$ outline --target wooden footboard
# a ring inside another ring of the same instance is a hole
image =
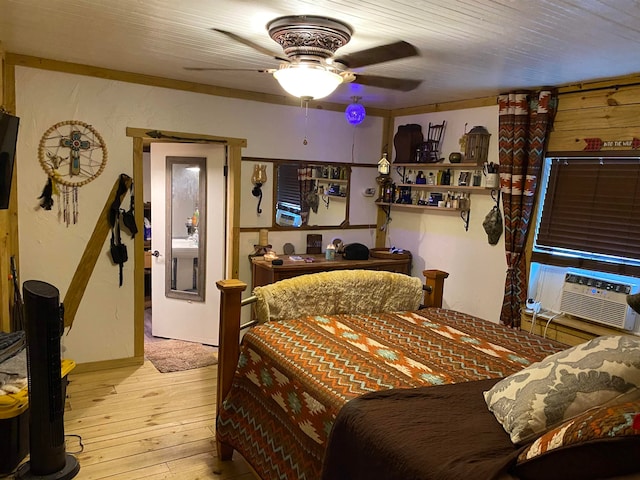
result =
[[[432,270],[422,270],[426,280],[424,288],[425,293],[423,303],[425,307],[442,307],[444,281],[449,275],[448,273],[440,270],[430,269]]]
[[[236,279],[216,281],[217,288],[221,291],[218,362],[216,408],[216,420],[220,410],[222,402],[231,387],[233,376],[238,362],[239,354],[240,327],[242,295],[248,284]],[[233,447],[216,440],[218,455],[221,460],[230,460],[233,453]]]
[[[221,407],[223,401],[231,387],[239,356],[239,345],[240,341],[242,294],[247,289],[247,284],[237,279],[228,279],[216,282],[217,288],[221,291],[220,314],[220,328],[218,358],[217,391],[216,402],[216,418]],[[427,307],[441,307],[442,303],[444,280],[448,277],[448,273],[440,270],[424,270],[425,281],[423,305]],[[227,460],[231,459],[233,451],[232,447],[217,440],[218,457],[222,460]]]

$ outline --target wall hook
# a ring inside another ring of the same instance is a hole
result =
[[[500,189],[492,189],[491,192],[491,197],[498,207],[499,207],[500,195]]]
[[[469,226],[470,214],[470,210],[462,210],[460,213],[460,217],[461,217],[464,223],[465,229],[465,231],[468,231]]]

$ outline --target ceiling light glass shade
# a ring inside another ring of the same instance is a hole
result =
[[[333,92],[342,82],[342,77],[319,66],[295,65],[290,65],[285,68],[281,68],[272,74],[286,92],[296,97],[309,97],[313,99],[319,99],[327,96]]]
[[[345,111],[345,117],[349,123],[353,125],[357,125],[361,123],[364,119],[366,115],[365,109],[363,105],[355,102],[349,105],[348,105]]]

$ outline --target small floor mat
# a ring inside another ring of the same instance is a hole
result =
[[[145,342],[145,357],[162,373],[181,371],[213,365],[217,364],[217,348],[196,343],[179,340],[168,339],[152,342]]]

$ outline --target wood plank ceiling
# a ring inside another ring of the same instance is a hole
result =
[[[265,26],[270,20],[283,15],[320,15],[338,19],[349,24],[354,31],[351,41],[336,53],[343,55],[404,39],[418,48],[420,56],[354,69],[361,73],[423,80],[420,87],[410,92],[401,92],[349,83],[341,85],[326,101],[348,104],[351,96],[358,95],[365,106],[391,109],[491,96],[502,91],[546,85],[561,85],[640,72],[640,2],[633,0],[394,0],[390,1],[288,0],[0,0],[0,41],[7,52],[282,96],[286,95],[271,75],[257,72],[261,68],[277,68],[278,61],[212,30],[218,28],[238,34],[280,56],[283,50],[268,36]],[[187,72],[183,67],[243,68],[250,71]]]

